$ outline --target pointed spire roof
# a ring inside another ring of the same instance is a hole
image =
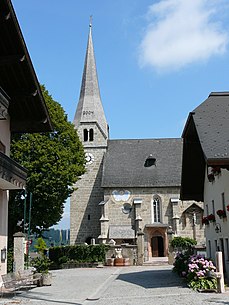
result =
[[[90,21],[87,49],[85,60],[82,80],[81,87],[80,96],[75,115],[73,123],[77,129],[81,123],[89,123],[96,122],[102,130],[106,137],[108,136],[108,128],[101,100],[96,67],[92,37],[92,25]]]

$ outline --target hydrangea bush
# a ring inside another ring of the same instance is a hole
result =
[[[192,255],[187,252],[185,253],[177,253],[174,264],[173,270],[179,274],[179,275],[187,280],[188,286],[195,290],[200,289],[217,289],[217,283],[216,279],[213,275],[216,268],[211,260],[207,259],[201,255]]]

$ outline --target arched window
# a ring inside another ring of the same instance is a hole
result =
[[[83,137],[85,142],[88,141],[88,131],[89,130],[85,129],[83,131]]]
[[[91,128],[89,131],[89,141],[93,141],[94,139],[94,130]]]
[[[161,222],[161,205],[160,198],[156,196],[156,198],[155,196],[153,200],[152,213],[152,218],[153,222]]]

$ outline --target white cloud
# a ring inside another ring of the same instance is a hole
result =
[[[177,70],[189,64],[201,61],[205,61],[214,55],[220,55],[225,52],[228,40],[228,36],[222,28],[222,24],[216,20],[216,15],[224,4],[224,0],[162,0],[150,6],[147,14],[149,22],[147,29],[140,46],[139,59],[140,67],[151,66],[160,71]]]

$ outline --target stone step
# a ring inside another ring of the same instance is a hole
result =
[[[153,257],[149,259],[150,260],[144,262],[143,265],[146,266],[153,266],[168,265],[168,257]]]

